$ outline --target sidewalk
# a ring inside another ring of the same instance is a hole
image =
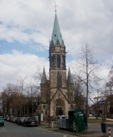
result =
[[[106,133],[102,133],[101,131],[90,131],[79,133],[73,132],[75,133],[67,131],[58,129],[53,129],[53,131],[57,132],[61,132],[67,134],[74,135],[80,137],[108,137]]]
[[[101,131],[89,131],[91,132],[87,131],[86,133],[82,134],[80,132],[79,137],[108,137],[106,133],[102,133]]]
[[[79,132],[80,133],[73,132],[75,133],[66,130],[62,130],[56,127],[48,127],[48,122],[47,125],[45,123],[44,126],[39,126],[40,128],[44,128],[48,130],[51,130],[55,132],[61,132],[65,134],[76,135],[74,136],[83,137],[108,137],[107,133],[102,133],[100,124],[89,124],[87,132],[81,132],[83,133]]]

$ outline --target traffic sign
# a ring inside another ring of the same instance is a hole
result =
[[[102,100],[97,102],[101,105],[105,104],[105,100]]]

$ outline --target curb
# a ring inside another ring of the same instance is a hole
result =
[[[81,137],[108,137],[107,134],[101,133],[103,132],[95,131],[91,131],[83,133],[74,133],[66,130],[62,130],[58,128],[53,128],[53,129],[50,127],[39,126],[39,128],[40,128],[51,131],[56,132],[65,133],[63,134],[73,135]]]

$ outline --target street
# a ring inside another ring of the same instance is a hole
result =
[[[16,124],[8,122],[5,121],[5,125],[4,127],[0,126],[0,137],[79,137],[79,135],[72,135],[68,133],[68,130],[67,132],[63,130],[59,130],[58,132],[54,131],[51,130],[46,128],[40,127],[28,127],[20,126]],[[88,128],[88,132],[96,132],[94,133],[98,132],[101,133],[101,128],[100,123],[92,123],[94,124],[89,124]],[[111,137],[113,132],[113,127],[111,127]],[[108,133],[108,127],[106,130],[106,133]],[[92,135],[93,137],[93,134]]]
[[[64,133],[55,132],[50,130],[44,129],[46,128],[34,127],[28,127],[20,126],[16,124],[8,122],[5,121],[5,125],[4,127],[0,127],[0,137],[76,137],[72,135],[68,135]]]

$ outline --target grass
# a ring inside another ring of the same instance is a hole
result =
[[[49,124],[45,123],[47,124],[40,123],[42,124],[39,126],[48,127],[49,127]]]
[[[101,123],[103,121],[100,119],[95,119],[97,118],[91,119],[93,118],[90,119],[89,117],[88,122],[89,123]]]
[[[88,123],[101,123],[102,121],[102,119],[100,118],[96,119],[98,118],[88,118]],[[107,120],[104,122],[113,122],[112,120]]]
[[[48,122],[46,123],[47,122],[43,123],[43,122],[38,126],[41,126],[47,128],[48,128],[52,127],[52,123],[50,123],[50,126]],[[54,122],[53,127],[56,127],[56,124]]]

